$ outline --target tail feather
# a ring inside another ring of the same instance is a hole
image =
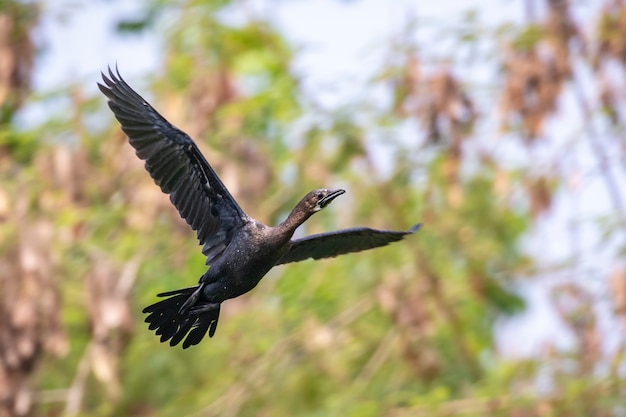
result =
[[[182,324],[178,332],[174,334],[170,341],[170,346],[175,346],[181,342],[189,332],[192,328],[194,324],[197,320],[197,318],[187,318]]]
[[[157,294],[158,297],[165,297],[174,295],[185,294],[191,294],[200,286],[198,285],[190,287],[164,292]]]
[[[155,331],[156,335],[160,336],[160,341],[165,342],[169,340],[172,347],[184,340],[183,348],[198,344],[208,331],[210,338],[214,335],[218,323],[220,308],[216,307],[207,309],[202,310],[203,304],[195,305],[196,309],[200,308],[202,313],[190,314],[188,309],[180,310],[194,294],[198,286],[158,294],[167,298],[142,309],[148,315],[145,320],[149,324],[148,328]]]
[[[203,338],[208,330],[209,337],[213,337],[216,329],[220,311],[219,305],[218,307],[202,314],[198,316],[189,331],[189,333],[183,344],[184,350],[190,346],[197,345]]]

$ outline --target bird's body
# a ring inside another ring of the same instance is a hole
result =
[[[267,272],[277,263],[284,253],[288,251],[294,230],[288,228],[268,227],[257,221],[253,221],[246,224],[233,239],[221,257],[213,264],[200,280],[207,285],[203,294],[204,298],[211,302],[218,302],[239,296],[253,289]]]
[[[109,70],[109,77],[103,75],[104,84],[99,84],[100,89],[109,99],[109,106],[121,124],[139,158],[146,160],[146,168],[163,192],[170,195],[170,199],[181,215],[197,233],[208,268],[196,286],[159,294],[166,298],[144,309],[150,328],[173,346],[184,340],[183,348],[199,343],[207,332],[211,338],[216,330],[221,303],[228,299],[237,297],[253,289],[273,266],[310,258],[317,259],[384,246],[418,230],[419,224],[407,231],[388,231],[365,228],[355,228],[320,234],[292,240],[295,229],[316,212],[324,208],[345,191],[322,189],[311,191],[297,204],[285,221],[274,227],[267,226],[245,214],[200,152],[190,137],[170,124],[125,82],[120,75]]]

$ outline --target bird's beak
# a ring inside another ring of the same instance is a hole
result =
[[[332,191],[324,198],[318,203],[321,209],[325,207],[329,204],[336,198],[341,195],[345,193],[345,190],[341,189],[337,189]]]

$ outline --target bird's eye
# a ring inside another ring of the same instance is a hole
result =
[[[317,199],[320,200],[324,197],[324,194],[322,192],[318,192],[317,195]]]

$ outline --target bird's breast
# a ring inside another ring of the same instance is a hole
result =
[[[220,297],[225,299],[237,297],[253,289],[282,256],[288,248],[288,244],[275,244],[269,240],[263,240],[261,244],[253,238],[251,239],[234,239],[221,257],[207,270],[208,280],[217,282],[215,288],[221,292]]]

